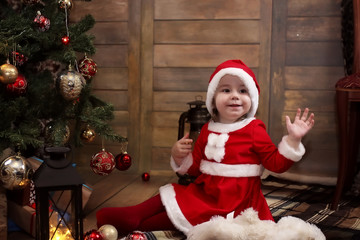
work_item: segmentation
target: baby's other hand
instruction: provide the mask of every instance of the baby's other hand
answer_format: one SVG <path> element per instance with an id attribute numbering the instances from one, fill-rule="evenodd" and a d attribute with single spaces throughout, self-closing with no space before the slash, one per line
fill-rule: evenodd
<path id="1" fill-rule="evenodd" d="M 290 116 L 286 116 L 286 123 L 288 134 L 288 142 L 291 144 L 298 145 L 303 137 L 311 130 L 314 125 L 314 113 L 311 113 L 309 117 L 308 118 L 309 113 L 309 109 L 307 108 L 306 107 L 301 117 L 301 109 L 299 108 L 298 107 L 297 112 L 293 124 L 291 121 L 289 117 Z"/>

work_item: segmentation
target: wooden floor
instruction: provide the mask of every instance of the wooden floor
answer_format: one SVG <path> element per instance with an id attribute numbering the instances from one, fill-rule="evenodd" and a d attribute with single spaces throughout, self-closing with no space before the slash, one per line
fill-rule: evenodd
<path id="1" fill-rule="evenodd" d="M 176 174 L 167 172 L 163 173 L 150 173 L 150 180 L 146 182 L 142 180 L 141 174 L 129 174 L 125 172 L 116 171 L 105 177 L 101 177 L 100 182 L 98 176 L 92 176 L 86 177 L 86 182 L 93 187 L 93 191 L 84 209 L 85 216 L 84 223 L 84 233 L 93 229 L 97 229 L 96 222 L 96 211 L 103 207 L 131 206 L 139 203 L 157 194 L 159 187 L 171 182 L 176 182 L 177 178 Z M 95 182 L 94 186 L 91 182 Z"/>
<path id="2" fill-rule="evenodd" d="M 159 187 L 168 183 L 177 181 L 177 177 L 175 173 L 170 172 L 154 173 L 150 173 L 150 180 L 146 182 L 142 180 L 141 174 L 137 174 L 117 171 L 114 171 L 107 176 L 100 176 L 95 174 L 87 167 L 82 169 L 79 167 L 78 169 L 86 184 L 93 189 L 92 193 L 84 209 L 85 218 L 83 222 L 84 224 L 84 233 L 93 229 L 97 229 L 96 222 L 96 211 L 103 207 L 131 206 L 139 203 L 157 194 Z M 33 240 L 33 238 L 28 235 L 21 232 L 10 232 L 8 236 L 7 240 Z"/>

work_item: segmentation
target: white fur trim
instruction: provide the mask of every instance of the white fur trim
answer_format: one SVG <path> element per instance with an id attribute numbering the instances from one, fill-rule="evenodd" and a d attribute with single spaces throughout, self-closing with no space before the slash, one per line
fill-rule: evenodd
<path id="1" fill-rule="evenodd" d="M 296 162 L 300 161 L 302 157 L 305 153 L 305 149 L 302 143 L 300 143 L 298 148 L 296 149 L 295 149 L 288 144 L 286 140 L 288 136 L 286 136 L 288 135 L 284 136 L 278 146 L 279 153 L 285 157 L 295 162 Z"/>
<path id="2" fill-rule="evenodd" d="M 221 162 L 225 154 L 225 144 L 228 140 L 229 139 L 229 135 L 227 134 L 220 134 L 210 133 L 208 137 L 207 146 L 206 144 L 205 150 L 205 154 L 208 159 L 213 159 L 218 162 Z"/>
<path id="3" fill-rule="evenodd" d="M 208 127 L 209 130 L 214 132 L 221 133 L 228 133 L 242 128 L 249 124 L 252 121 L 256 119 L 253 117 L 250 118 L 247 118 L 241 121 L 238 121 L 230 124 L 226 124 L 217 122 L 215 122 L 212 120 L 210 120 Z"/>
<path id="4" fill-rule="evenodd" d="M 242 81 L 249 92 L 252 104 L 250 111 L 248 113 L 247 117 L 254 117 L 258 107 L 259 99 L 259 93 L 255 83 L 255 81 L 247 72 L 240 68 L 236 68 L 231 67 L 222 69 L 214 75 L 209 84 L 207 92 L 206 102 L 206 106 L 210 114 L 213 115 L 213 108 L 212 104 L 215 93 L 219 83 L 222 77 L 228 74 L 231 75 L 239 77 Z"/>
<path id="5" fill-rule="evenodd" d="M 190 222 L 186 219 L 177 203 L 176 198 L 175 199 L 176 194 L 174 190 L 174 188 L 171 184 L 167 184 L 167 185 L 160 187 L 159 189 L 161 200 L 166 209 L 167 214 L 169 218 L 176 228 L 186 234 L 190 231 L 193 227 Z"/>
<path id="6" fill-rule="evenodd" d="M 233 177 L 251 177 L 260 176 L 262 175 L 263 169 L 262 165 L 252 164 L 225 164 L 207 161 L 208 160 L 202 160 L 200 164 L 200 170 L 202 173 L 214 176 Z"/>
<path id="7" fill-rule="evenodd" d="M 257 240 L 261 239 L 266 240 L 274 239 L 279 240 L 299 240 L 303 239 L 324 240 L 326 239 L 324 235 L 318 227 L 313 224 L 308 223 L 299 218 L 289 216 L 281 218 L 278 223 L 268 220 L 260 220 L 257 213 L 254 209 L 250 208 L 244 211 L 233 219 L 219 216 L 214 216 L 211 220 L 195 226 L 187 235 L 187 240 L 220 240 L 224 239 L 239 240 Z"/>
<path id="8" fill-rule="evenodd" d="M 187 173 L 188 169 L 190 168 L 193 163 L 193 158 L 191 153 L 184 158 L 182 164 L 180 166 L 176 164 L 176 163 L 173 157 L 171 155 L 170 161 L 170 165 L 174 171 L 180 174 L 184 174 Z"/>

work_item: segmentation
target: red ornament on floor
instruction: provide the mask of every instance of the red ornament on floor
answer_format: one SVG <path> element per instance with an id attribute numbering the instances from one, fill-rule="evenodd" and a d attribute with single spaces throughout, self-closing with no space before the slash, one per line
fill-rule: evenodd
<path id="1" fill-rule="evenodd" d="M 103 238 L 97 230 L 93 229 L 94 230 L 91 230 L 86 233 L 85 232 L 84 239 L 85 240 L 103 240 Z"/>
<path id="2" fill-rule="evenodd" d="M 145 181 L 149 181 L 150 179 L 150 174 L 146 172 L 142 174 L 142 180 Z"/>
<path id="3" fill-rule="evenodd" d="M 130 155 L 125 152 L 126 153 L 121 153 L 116 156 L 115 159 L 116 168 L 121 171 L 125 171 L 125 170 L 129 169 L 132 163 L 132 160 Z"/>
<path id="4" fill-rule="evenodd" d="M 70 39 L 69 36 L 65 36 L 61 38 L 61 40 L 64 45 L 68 45 L 70 43 Z"/>
<path id="5" fill-rule="evenodd" d="M 127 236 L 125 240 L 147 240 L 147 239 L 144 233 L 135 231 L 136 232 L 131 233 L 128 235 Z"/>

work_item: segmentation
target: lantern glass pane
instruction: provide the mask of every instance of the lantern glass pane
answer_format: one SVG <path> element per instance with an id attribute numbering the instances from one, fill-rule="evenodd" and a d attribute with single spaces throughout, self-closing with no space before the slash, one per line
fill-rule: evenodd
<path id="1" fill-rule="evenodd" d="M 71 240 L 75 239 L 74 234 L 74 222 L 75 217 L 71 208 L 73 204 L 72 191 L 70 190 L 62 190 L 60 191 L 55 191 L 49 192 L 49 202 L 50 206 L 49 213 L 49 239 L 58 240 Z"/>

